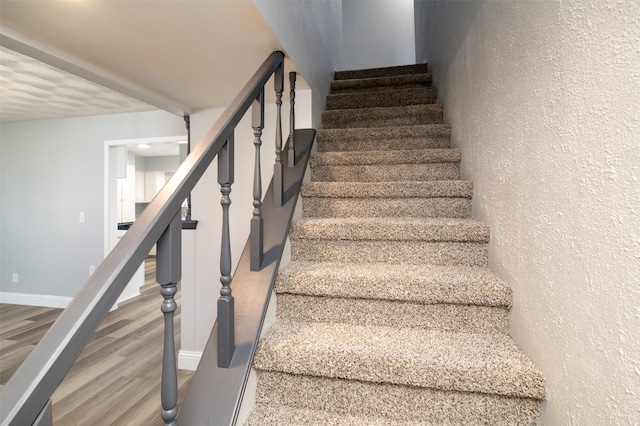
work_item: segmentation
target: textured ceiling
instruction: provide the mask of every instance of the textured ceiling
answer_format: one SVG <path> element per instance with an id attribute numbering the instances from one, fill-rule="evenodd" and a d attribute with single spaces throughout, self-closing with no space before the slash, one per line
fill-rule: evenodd
<path id="1" fill-rule="evenodd" d="M 190 110 L 227 106 L 271 51 L 282 49 L 275 36 L 250 0 L 160 0 L 151 2 L 135 0 L 105 1 L 88 1 L 36 0 L 24 1 L 0 0 L 0 23 L 2 27 L 50 48 L 49 52 L 60 52 L 158 96 L 184 106 Z M 31 109 L 56 110 L 61 114 L 75 105 L 82 105 L 81 110 L 91 108 L 108 108 L 97 113 L 128 111 L 145 108 L 109 92 L 96 92 L 97 88 L 86 82 L 69 82 L 49 68 L 43 76 L 40 72 L 30 74 L 28 67 L 33 65 L 19 65 L 3 53 L 2 96 L 1 102 L 14 110 L 15 117 L 25 117 Z M 16 75 L 9 63 L 28 69 Z M 58 100 L 49 90 L 56 92 L 64 99 Z M 300 78 L 298 88 L 307 88 Z M 44 105 L 43 99 L 51 102 L 50 108 Z M 287 72 L 295 69 L 287 62 Z M 31 84 L 33 93 L 26 92 Z M 80 93 L 87 93 L 83 99 Z"/>
<path id="2" fill-rule="evenodd" d="M 57 69 L 31 58 L 4 48 L 0 48 L 0 122 L 69 117 L 143 111 L 154 109 L 154 107 Z"/>

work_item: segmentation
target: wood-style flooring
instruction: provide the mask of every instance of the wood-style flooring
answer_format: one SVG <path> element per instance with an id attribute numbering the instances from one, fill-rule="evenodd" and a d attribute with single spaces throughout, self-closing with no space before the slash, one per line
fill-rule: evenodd
<path id="1" fill-rule="evenodd" d="M 54 425 L 94 425 L 162 425 L 160 392 L 164 319 L 160 309 L 163 299 L 160 293 L 160 287 L 155 280 L 155 258 L 148 258 L 145 263 L 145 285 L 141 290 L 141 295 L 124 303 L 116 310 L 109 313 L 52 397 Z M 63 310 L 59 309 L 1 304 L 0 309 L 0 386 L 4 385 Z M 192 371 L 178 370 L 179 407 L 181 407 L 193 375 Z M 175 316 L 175 341 L 178 348 L 180 340 L 180 290 L 177 294 L 178 309 Z"/>

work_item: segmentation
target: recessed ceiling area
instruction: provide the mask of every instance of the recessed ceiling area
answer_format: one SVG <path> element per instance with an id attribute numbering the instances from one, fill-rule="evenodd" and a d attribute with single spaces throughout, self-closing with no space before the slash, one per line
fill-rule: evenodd
<path id="1" fill-rule="evenodd" d="M 127 151 L 132 153 L 138 156 L 147 157 L 170 156 L 180 156 L 180 144 L 187 144 L 186 140 L 182 142 L 155 143 L 151 144 L 127 145 Z"/>
<path id="2" fill-rule="evenodd" d="M 157 109 L 147 104 L 53 67 L 34 59 L 10 50 L 0 47 L 0 122 L 32 120 L 97 115 L 128 112 L 137 112 Z"/>
<path id="3" fill-rule="evenodd" d="M 22 1 L 0 0 L 0 29 L 22 35 L 38 44 L 88 65 L 183 107 L 185 111 L 227 106 L 271 51 L 283 49 L 252 1 L 238 0 L 203 1 L 199 0 L 146 1 L 132 0 L 110 1 Z M 109 107 L 120 105 L 122 112 L 157 108 L 130 103 L 126 98 L 99 91 L 86 81 L 68 81 L 50 69 L 31 77 L 19 69 L 36 66 L 33 62 L 23 65 L 5 51 L 0 58 L 2 64 L 1 101 L 16 111 L 2 116 L 3 120 L 27 119 L 27 112 L 33 107 L 28 101 L 39 102 L 38 93 L 57 88 L 61 96 L 70 98 L 62 102 L 59 114 L 76 114 L 70 111 L 62 112 L 78 104 L 91 106 L 91 102 L 104 104 L 106 110 L 96 113 L 109 113 Z M 33 82 L 35 95 L 27 92 L 25 86 Z M 296 70 L 288 60 L 285 65 L 287 72 Z M 81 101 L 75 102 L 74 96 L 82 96 L 83 91 L 88 95 Z M 52 106 L 41 109 L 53 110 L 57 108 L 51 95 Z M 300 78 L 298 88 L 309 88 Z M 18 66 L 17 75 L 11 66 Z M 17 80 L 15 89 L 12 80 Z"/>

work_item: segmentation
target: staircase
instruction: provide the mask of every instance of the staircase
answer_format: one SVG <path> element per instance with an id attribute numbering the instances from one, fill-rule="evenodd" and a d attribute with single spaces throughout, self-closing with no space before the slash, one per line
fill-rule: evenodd
<path id="1" fill-rule="evenodd" d="M 537 424 L 545 392 L 543 376 L 508 336 L 508 312 L 511 301 L 511 290 L 487 268 L 488 226 L 471 219 L 472 182 L 460 181 L 461 151 L 449 148 L 450 128 L 443 122 L 443 106 L 436 103 L 437 94 L 425 65 L 337 72 L 323 117 L 324 128 L 317 135 L 318 151 L 311 158 L 312 182 L 303 185 L 303 217 L 291 228 L 292 262 L 280 272 L 276 285 L 278 319 L 259 345 L 254 364 L 258 378 L 256 406 L 248 421 L 248 425 L 279 425 L 506 424 Z"/>

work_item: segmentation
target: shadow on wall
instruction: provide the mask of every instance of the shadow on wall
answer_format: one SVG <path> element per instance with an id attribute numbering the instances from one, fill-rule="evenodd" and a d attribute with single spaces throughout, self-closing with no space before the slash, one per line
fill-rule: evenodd
<path id="1" fill-rule="evenodd" d="M 475 17 L 483 6 L 486 1 L 454 1 L 456 2 L 425 0 L 414 0 L 415 39 L 416 63 L 424 63 L 429 61 L 430 53 L 443 49 L 442 45 L 435 35 L 445 33 L 455 35 L 456 39 L 448 40 L 446 51 L 440 52 L 436 55 L 431 55 L 440 58 L 440 63 L 429 63 L 431 73 L 435 67 L 440 72 L 446 72 L 451 64 L 464 40 Z M 441 31 L 438 27 L 452 21 L 456 23 L 457 31 Z M 434 16 L 442 16 L 442 12 L 450 16 L 464 16 L 464 19 L 455 18 L 435 21 Z"/>

